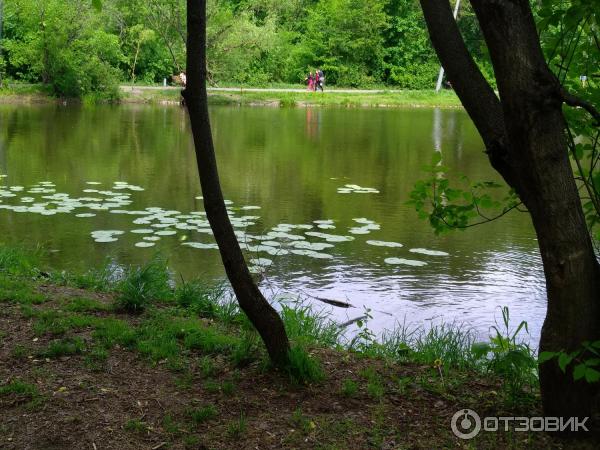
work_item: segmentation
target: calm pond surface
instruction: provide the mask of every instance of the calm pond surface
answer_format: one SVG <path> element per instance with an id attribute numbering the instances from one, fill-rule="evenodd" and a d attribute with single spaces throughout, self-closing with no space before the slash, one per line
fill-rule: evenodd
<path id="1" fill-rule="evenodd" d="M 537 244 L 528 215 L 516 212 L 495 223 L 438 237 L 406 202 L 414 183 L 427 175 L 422 171 L 437 150 L 442 152 L 444 164 L 476 180 L 497 180 L 485 157 L 482 144 L 468 116 L 461 109 L 297 109 L 214 107 L 211 111 L 223 189 L 239 234 L 255 264 L 268 265 L 262 287 L 267 295 L 313 297 L 342 300 L 354 306 L 348 309 L 334 308 L 312 299 L 319 308 L 329 309 L 339 322 L 362 316 L 365 307 L 372 309 L 369 327 L 378 333 L 400 321 L 415 325 L 444 322 L 464 323 L 485 337 L 495 319 L 501 320 L 499 306 L 509 306 L 514 327 L 521 319 L 529 322 L 532 341 L 536 346 L 545 311 L 544 279 Z M 0 174 L 7 175 L 0 179 L 0 231 L 4 242 L 40 243 L 52 251 L 49 258 L 52 267 L 81 270 L 111 257 L 119 264 L 141 264 L 158 251 L 167 256 L 174 272 L 186 278 L 221 279 L 224 273 L 204 216 L 190 132 L 185 111 L 177 107 L 130 106 L 110 107 L 0 105 Z"/>

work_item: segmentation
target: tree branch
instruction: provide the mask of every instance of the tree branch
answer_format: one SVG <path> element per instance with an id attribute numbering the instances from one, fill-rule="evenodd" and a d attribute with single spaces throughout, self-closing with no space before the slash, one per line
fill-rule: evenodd
<path id="1" fill-rule="evenodd" d="M 565 104 L 572 107 L 580 107 L 586 110 L 594 119 L 596 121 L 595 126 L 600 126 L 600 113 L 593 104 L 574 95 L 570 93 L 564 88 L 561 88 L 561 94 L 562 98 Z"/>

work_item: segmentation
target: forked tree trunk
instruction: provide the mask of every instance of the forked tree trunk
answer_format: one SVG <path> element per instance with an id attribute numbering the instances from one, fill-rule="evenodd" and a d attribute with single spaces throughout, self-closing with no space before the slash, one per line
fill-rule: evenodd
<path id="1" fill-rule="evenodd" d="M 450 23 L 452 16 L 448 0 L 421 0 L 433 44 L 460 98 L 484 139 L 492 164 L 516 191 L 530 212 L 537 235 L 546 278 L 548 307 L 540 344 L 540 351 L 570 351 L 580 348 L 583 341 L 600 340 L 600 270 L 586 225 L 577 188 L 568 157 L 560 84 L 547 66 L 540 45 L 531 9 L 527 0 L 471 0 L 490 53 L 500 94 L 501 102 L 482 85 L 483 77 L 474 64 L 461 65 L 455 55 L 472 62 L 456 26 Z M 540 366 L 540 377 L 543 405 L 546 416 L 573 417 L 592 417 L 594 431 L 598 430 L 597 416 L 600 411 L 600 385 L 573 381 L 572 373 L 562 374 L 554 360 Z"/>
<path id="2" fill-rule="evenodd" d="M 206 0 L 187 0 L 187 86 L 183 93 L 189 114 L 196 152 L 198 168 L 204 200 L 205 210 L 217 243 L 226 272 L 241 308 L 247 315 L 259 333 L 268 351 L 271 361 L 277 365 L 285 365 L 288 360 L 289 343 L 283 323 L 279 315 L 264 297 L 253 280 L 245 261 L 229 218 L 220 185 L 208 112 L 206 82 Z"/>

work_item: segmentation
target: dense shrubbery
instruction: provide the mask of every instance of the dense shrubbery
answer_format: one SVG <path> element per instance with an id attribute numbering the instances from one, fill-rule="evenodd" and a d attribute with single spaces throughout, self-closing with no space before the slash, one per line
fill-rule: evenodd
<path id="1" fill-rule="evenodd" d="M 386 84 L 413 89 L 432 88 L 440 65 L 430 44 L 418 1 L 409 0 L 209 0 L 207 40 L 209 80 L 213 83 L 264 85 L 270 83 L 302 83 L 308 71 L 323 68 L 328 84 L 359 87 Z M 31 82 L 42 82 L 51 86 L 56 95 L 73 97 L 117 95 L 118 82 L 161 82 L 185 67 L 185 0 L 103 0 L 101 10 L 94 8 L 93 1 L 69 2 L 65 0 L 14 0 L 6 4 L 3 47 L 0 69 L 11 78 Z M 481 41 L 468 1 L 459 20 L 468 44 L 481 60 L 485 59 L 480 49 Z"/>

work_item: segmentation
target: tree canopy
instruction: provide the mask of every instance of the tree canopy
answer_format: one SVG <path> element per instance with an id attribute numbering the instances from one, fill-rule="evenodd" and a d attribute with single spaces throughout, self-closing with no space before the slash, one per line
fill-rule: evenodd
<path id="1" fill-rule="evenodd" d="M 431 88 L 435 84 L 439 63 L 431 46 L 418 2 L 409 0 L 210 0 L 207 4 L 207 65 L 209 82 L 260 85 L 270 83 L 301 83 L 309 71 L 319 68 L 325 71 L 328 84 L 361 87 L 384 84 L 411 89 Z M 57 95 L 78 96 L 99 92 L 113 94 L 118 83 L 128 81 L 161 82 L 182 70 L 185 63 L 185 0 L 102 0 L 102 8 L 90 0 L 15 0 L 6 4 L 2 64 L 7 75 L 18 80 L 49 83 Z M 468 1 L 460 14 L 459 24 L 470 49 L 487 74 L 491 67 L 482 48 L 482 40 Z"/>

